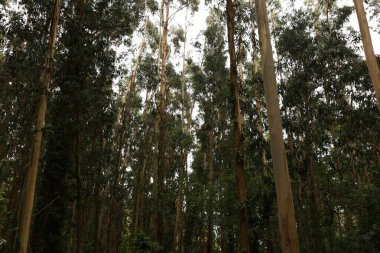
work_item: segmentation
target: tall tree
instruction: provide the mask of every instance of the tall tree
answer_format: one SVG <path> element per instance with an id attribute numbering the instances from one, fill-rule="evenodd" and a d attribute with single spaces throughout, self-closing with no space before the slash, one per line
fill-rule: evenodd
<path id="1" fill-rule="evenodd" d="M 114 171 L 115 160 L 111 158 L 112 150 L 118 146 L 113 145 L 111 135 L 115 117 L 115 104 L 113 100 L 112 81 L 116 73 L 115 64 L 116 51 L 111 47 L 119 42 L 124 35 L 128 37 L 140 19 L 141 6 L 123 1 L 114 1 L 109 4 L 100 0 L 92 4 L 86 1 L 78 1 L 73 4 L 64 5 L 65 21 L 63 25 L 61 43 L 54 86 L 51 114 L 51 130 L 48 134 L 47 150 L 40 183 L 37 205 L 42 212 L 35 216 L 34 223 L 38 229 L 34 229 L 32 248 L 34 252 L 63 251 L 77 252 L 92 249 L 96 243 L 101 247 L 101 251 L 115 252 L 122 247 L 125 217 L 125 187 L 125 172 L 120 169 L 118 186 L 114 187 L 113 183 L 117 175 Z M 100 224 L 96 230 L 96 236 L 101 238 L 101 242 L 87 243 L 88 238 L 95 238 L 93 224 Z M 101 198 L 98 207 L 94 199 L 94 192 Z M 84 210 L 96 210 L 98 215 L 91 216 Z M 117 205 L 116 211 L 109 206 Z M 102 225 L 109 221 L 109 226 Z"/>
<path id="2" fill-rule="evenodd" d="M 299 249 L 293 199 L 284 142 L 283 138 L 281 118 L 275 72 L 272 47 L 270 39 L 269 25 L 266 4 L 266 0 L 256 0 L 257 19 L 261 51 L 261 57 L 263 72 L 265 95 L 268 114 L 270 145 L 275 179 L 277 200 L 278 214 L 280 230 L 282 252 L 287 253 L 298 253 Z"/>
<path id="3" fill-rule="evenodd" d="M 146 0 L 129 1 L 121 0 L 61 0 L 60 20 L 43 135 L 30 233 L 29 251 L 34 253 L 95 252 L 115 253 L 126 252 L 226 253 L 242 251 L 240 213 L 246 207 L 250 251 L 272 253 L 280 251 L 283 233 L 288 243 L 295 243 L 285 235 L 292 224 L 288 188 L 278 190 L 290 176 L 298 233 L 309 240 L 299 240 L 299 251 L 307 253 L 367 253 L 380 251 L 380 200 L 380 173 L 380 121 L 368 68 L 359 50 L 361 41 L 350 27 L 350 16 L 355 9 L 350 6 L 337 5 L 335 0 L 308 0 L 303 4 L 267 0 L 275 50 L 274 60 L 261 36 L 267 54 L 261 54 L 265 66 L 276 63 L 276 76 L 272 67 L 261 68 L 257 28 L 256 13 L 260 14 L 253 0 L 229 1 L 226 12 L 226 1 L 210 0 L 204 10 L 208 13 L 205 30 L 193 37 L 196 26 L 191 28 L 187 37 L 185 27 L 176 24 L 185 16 L 185 8 L 197 6 L 197 0 L 180 0 L 176 1 Z M 17 252 L 25 191 L 23 184 L 26 180 L 41 92 L 40 78 L 48 52 L 52 11 L 55 1 L 39 1 L 21 0 L 17 2 L 0 1 L 0 253 Z M 240 203 L 236 165 L 243 160 L 246 201 Z M 283 137 L 277 146 L 273 143 L 273 115 L 282 117 Z M 376 13 L 377 0 L 367 0 L 365 4 L 369 23 Z M 280 103 L 271 103 L 268 98 L 278 95 L 265 86 L 277 80 Z M 162 82 L 165 86 L 164 116 L 160 123 L 160 91 Z M 280 113 L 265 109 L 265 89 L 269 105 L 280 106 Z M 278 180 L 278 160 L 282 160 L 283 177 Z M 240 130 L 241 147 L 236 145 L 236 129 Z M 289 172 L 284 161 L 282 141 L 285 145 Z M 278 195 L 279 223 L 276 216 L 276 189 Z M 167 29 L 167 50 L 163 50 L 165 29 Z M 156 213 L 158 218 L 157 226 L 152 221 Z M 139 24 L 143 12 L 146 22 Z M 265 113 L 270 113 L 270 128 Z M 231 44 L 235 52 L 229 58 Z M 198 14 L 199 21 L 206 17 Z"/>
<path id="4" fill-rule="evenodd" d="M 40 79 L 41 83 L 41 95 L 38 110 L 34 139 L 32 150 L 32 155 L 30 167 L 26 178 L 25 191 L 24 190 L 23 216 L 21 225 L 20 238 L 19 253 L 27 253 L 31 221 L 33 209 L 37 175 L 41 151 L 43 129 L 45 125 L 45 118 L 47 107 L 49 89 L 52 75 L 51 76 L 52 71 L 57 35 L 61 1 L 60 0 L 56 0 L 54 6 L 50 27 L 49 46 Z"/>
<path id="5" fill-rule="evenodd" d="M 160 46 L 159 50 L 161 61 L 161 67 L 160 72 L 161 76 L 159 84 L 158 100 L 157 103 L 155 125 L 156 138 L 155 145 L 155 154 L 153 172 L 153 178 L 154 182 L 153 187 L 154 209 L 152 217 L 152 238 L 159 243 L 162 243 L 162 234 L 160 231 L 162 224 L 162 217 L 164 181 L 164 174 L 166 165 L 165 156 L 165 126 L 167 117 L 166 116 L 166 71 L 167 63 L 169 22 L 170 0 L 162 0 L 161 12 L 164 13 L 163 26 L 163 35 L 160 34 Z"/>
<path id="6" fill-rule="evenodd" d="M 234 153 L 235 157 L 234 164 L 237 183 L 237 196 L 239 212 L 239 241 L 241 249 L 245 252 L 250 252 L 249 235 L 248 227 L 247 206 L 246 207 L 247 202 L 244 169 L 244 154 L 242 134 L 242 123 L 243 117 L 241 116 L 239 87 L 236 57 L 235 52 L 235 24 L 234 26 L 235 21 L 234 8 L 232 0 L 227 0 L 226 8 L 227 22 L 228 47 L 230 59 L 230 78 L 231 94 L 233 102 L 234 139 Z"/>
<path id="7" fill-rule="evenodd" d="M 378 63 L 374 51 L 370 33 L 363 2 L 362 0 L 354 0 L 355 7 L 359 24 L 362 39 L 365 55 L 367 64 L 369 72 L 373 85 L 377 101 L 379 111 L 380 113 L 380 71 Z"/>
<path id="8" fill-rule="evenodd" d="M 184 141 L 181 146 L 181 162 L 178 175 L 178 191 L 176 200 L 175 204 L 176 210 L 175 223 L 173 237 L 172 248 L 172 252 L 177 252 L 180 248 L 182 237 L 183 217 L 184 188 L 185 181 L 188 156 L 188 152 L 185 145 Z M 188 132 L 190 126 L 190 122 L 185 125 L 186 112 L 190 109 L 186 106 L 185 97 L 186 92 L 187 94 L 186 83 L 186 51 L 188 19 L 188 8 L 186 8 L 184 31 L 183 51 L 182 56 L 182 62 L 181 85 L 181 133 L 184 134 Z"/>

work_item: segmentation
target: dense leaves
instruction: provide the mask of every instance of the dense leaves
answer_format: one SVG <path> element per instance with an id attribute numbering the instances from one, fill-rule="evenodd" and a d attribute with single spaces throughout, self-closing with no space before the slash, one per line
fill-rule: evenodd
<path id="1" fill-rule="evenodd" d="M 136 252 L 226 253 L 239 252 L 239 210 L 247 208 L 251 252 L 280 252 L 276 200 L 261 68 L 254 6 L 246 1 L 235 1 L 235 46 L 237 57 L 239 95 L 242 114 L 242 129 L 243 151 L 234 155 L 234 119 L 229 77 L 225 1 L 207 1 L 206 28 L 195 36 L 188 31 L 193 15 L 199 8 L 199 1 L 68 1 L 62 3 L 55 59 L 52 68 L 52 78 L 37 184 L 30 243 L 30 252 L 43 253 L 89 252 L 102 253 Z M 287 8 L 278 1 L 269 1 L 270 24 L 275 50 L 276 69 L 285 142 L 293 193 L 301 253 L 380 252 L 380 118 L 367 67 L 360 50 L 362 40 L 349 21 L 354 9 L 349 6 L 340 6 L 334 1 L 311 1 L 299 8 Z M 39 79 L 48 47 L 49 25 L 52 17 L 53 1 L 0 1 L 0 252 L 17 252 L 22 211 L 22 196 L 30 160 L 38 102 L 41 91 Z M 243 159 L 248 201 L 238 203 L 234 163 L 236 155 Z M 163 7 L 168 3 L 170 8 L 167 63 L 163 74 Z M 164 112 L 159 110 L 162 73 L 167 79 Z M 378 20 L 377 1 L 368 1 L 371 19 Z M 159 147 L 163 156 L 157 169 L 156 158 Z M 159 237 L 155 240 L 155 220 L 159 221 Z M 157 188 L 159 201 L 157 206 L 154 193 Z M 158 132 L 157 117 L 162 116 Z"/>

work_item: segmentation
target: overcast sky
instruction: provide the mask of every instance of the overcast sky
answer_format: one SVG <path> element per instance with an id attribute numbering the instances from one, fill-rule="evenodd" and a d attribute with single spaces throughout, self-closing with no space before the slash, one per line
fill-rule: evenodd
<path id="1" fill-rule="evenodd" d="M 201 0 L 201 4 L 198 12 L 194 14 L 194 16 L 188 18 L 192 25 L 188 27 L 189 37 L 189 44 L 195 41 L 201 30 L 203 30 L 207 27 L 205 21 L 208 15 L 208 8 L 206 8 L 204 4 L 204 0 Z M 380 54 L 380 35 L 372 30 L 371 29 L 371 33 L 374 49 L 376 54 Z M 359 31 L 358 20 L 357 19 L 355 11 L 350 18 L 350 22 L 353 28 L 357 31 Z M 184 20 L 184 12 L 179 15 L 178 14 L 173 22 L 183 25 L 185 21 Z M 352 6 L 354 5 L 352 0 L 338 0 L 338 5 L 341 6 L 347 5 Z M 285 0 L 281 2 L 285 10 L 289 10 L 291 7 L 289 0 Z M 295 7 L 298 8 L 304 6 L 304 0 L 295 0 Z M 188 54 L 193 55 L 194 49 L 188 46 L 188 50 L 189 50 Z M 364 56 L 363 52 L 360 53 Z"/>

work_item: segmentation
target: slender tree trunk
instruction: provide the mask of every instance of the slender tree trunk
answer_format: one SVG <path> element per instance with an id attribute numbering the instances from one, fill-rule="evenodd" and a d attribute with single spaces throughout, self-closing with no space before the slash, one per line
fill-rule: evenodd
<path id="1" fill-rule="evenodd" d="M 71 216 L 69 219 L 69 225 L 67 231 L 66 252 L 73 252 L 73 224 L 75 224 L 76 210 L 76 201 L 69 205 L 71 205 L 70 209 L 71 211 Z"/>
<path id="2" fill-rule="evenodd" d="M 159 29 L 159 41 L 158 50 L 157 69 L 159 74 L 161 70 L 160 67 L 160 62 L 162 54 L 162 31 L 164 16 L 164 12 L 165 0 L 161 0 L 160 12 Z"/>
<path id="3" fill-rule="evenodd" d="M 144 146 L 140 152 L 140 158 L 139 169 L 137 177 L 134 197 L 135 195 L 134 212 L 132 218 L 131 238 L 134 239 L 139 231 L 140 231 L 142 219 L 141 220 L 142 215 L 141 212 L 143 204 L 143 200 L 145 179 L 147 162 L 149 155 L 150 146 L 152 142 L 152 136 L 150 132 L 150 128 L 151 127 L 147 126 L 148 122 L 148 112 L 151 106 L 150 99 L 150 93 L 151 92 L 147 91 L 145 102 L 145 106 L 143 114 L 143 124 L 145 127 L 144 131 L 143 136 L 147 136 L 144 142 Z"/>
<path id="4" fill-rule="evenodd" d="M 143 35 L 142 40 L 139 46 L 138 52 L 135 58 L 135 62 L 131 72 L 130 82 L 128 84 L 129 89 L 126 96 L 122 98 L 123 102 L 121 113 L 121 124 L 118 142 L 118 146 L 117 151 L 118 149 L 116 160 L 115 170 L 118 171 L 122 162 L 122 152 L 125 141 L 125 132 L 132 108 L 131 107 L 132 101 L 135 96 L 136 81 L 138 70 L 140 65 L 141 57 L 146 45 L 145 38 L 145 34 L 147 27 L 147 19 L 145 22 Z M 119 174 L 118 172 L 115 174 Z"/>
<path id="5" fill-rule="evenodd" d="M 182 147 L 181 154 L 181 165 L 178 178 L 178 193 L 175 204 L 176 208 L 176 214 L 174 231 L 173 238 L 172 248 L 172 252 L 176 252 L 180 250 L 180 244 L 182 236 L 182 209 L 183 205 L 184 185 L 186 169 L 187 161 L 187 152 L 185 148 L 186 147 Z M 181 124 L 182 134 L 185 130 L 185 110 L 186 112 L 185 99 L 186 86 L 185 73 L 186 68 L 185 65 L 186 50 L 187 36 L 187 19 L 188 9 L 186 9 L 185 22 L 185 29 L 184 45 L 182 59 L 182 65 L 181 88 L 181 98 L 182 102 L 181 115 Z"/>
<path id="6" fill-rule="evenodd" d="M 52 64 L 54 56 L 58 27 L 58 23 L 60 11 L 60 0 L 56 0 L 52 17 L 50 29 L 49 47 L 43 69 L 40 80 L 41 80 L 42 90 L 38 111 L 36 127 L 32 152 L 31 162 L 26 180 L 23 213 L 20 236 L 20 242 L 19 253 L 25 253 L 27 252 L 31 220 L 33 209 L 36 182 L 42 142 L 42 133 L 44 126 L 47 107 L 49 87 L 51 80 Z"/>
<path id="7" fill-rule="evenodd" d="M 375 55 L 372 43 L 371 37 L 364 7 L 362 0 L 354 0 L 358 20 L 362 39 L 366 60 L 369 71 L 370 76 L 372 81 L 375 93 L 377 100 L 377 104 L 380 112 L 380 73 L 379 66 L 377 62 L 377 59 Z"/>
<path id="8" fill-rule="evenodd" d="M 257 115 L 256 128 L 259 134 L 261 150 L 261 157 L 264 174 L 267 175 L 267 156 L 265 146 L 264 132 L 263 125 L 264 125 L 261 113 L 261 107 L 260 96 L 261 96 L 259 87 L 258 82 L 256 82 L 255 93 L 255 103 L 256 101 L 255 110 Z M 253 1 L 255 0 L 250 0 L 251 15 L 251 19 L 252 41 L 253 39 L 252 48 L 252 54 L 253 68 L 252 68 L 254 80 L 257 80 L 258 65 L 259 65 L 257 58 L 257 48 L 256 50 L 257 41 L 255 37 L 255 33 L 256 27 L 254 21 L 255 14 L 254 9 L 255 7 Z"/>
<path id="9" fill-rule="evenodd" d="M 231 93 L 233 97 L 234 138 L 235 159 L 234 163 L 237 182 L 237 198 L 239 206 L 239 238 L 240 248 L 245 252 L 250 253 L 248 226 L 246 191 L 244 171 L 243 146 L 241 135 L 242 127 L 242 121 L 240 108 L 238 80 L 234 40 L 234 9 L 232 0 L 227 0 L 226 10 L 227 14 L 227 24 L 228 40 L 230 60 L 230 75 Z"/>
<path id="10" fill-rule="evenodd" d="M 101 187 L 102 187 L 99 182 L 100 178 L 102 177 L 102 173 L 101 166 L 99 166 L 96 173 L 97 173 L 96 183 L 95 188 L 95 202 L 96 200 L 95 206 L 94 229 L 93 233 L 94 237 L 92 238 L 94 239 L 93 246 L 93 253 L 103 252 L 102 251 L 102 240 L 101 236 L 102 222 L 103 202 L 102 191 Z"/>
<path id="11" fill-rule="evenodd" d="M 83 193 L 84 189 L 83 184 L 81 172 L 81 162 L 80 155 L 81 143 L 79 133 L 76 134 L 78 134 L 75 140 L 75 163 L 76 185 L 76 210 L 77 208 L 76 215 L 76 253 L 80 253 L 82 249 L 83 235 L 83 228 L 84 224 L 83 215 Z M 77 122 L 81 121 L 80 120 L 78 115 L 77 118 Z"/>
<path id="12" fill-rule="evenodd" d="M 277 86 L 276 81 L 272 48 L 270 37 L 268 20 L 265 0 L 256 0 L 257 17 L 261 50 L 262 64 L 263 68 L 266 103 L 268 114 L 270 143 L 274 172 L 276 189 L 278 212 L 281 240 L 282 253 L 298 253 L 299 249 L 293 199 L 284 144 L 282 132 L 282 127 Z"/>
<path id="13" fill-rule="evenodd" d="M 146 45 L 145 36 L 147 28 L 147 20 L 145 20 L 144 27 L 144 31 L 142 35 L 142 40 L 139 47 L 131 73 L 130 80 L 128 83 L 128 91 L 125 97 L 123 97 L 123 105 L 121 115 L 121 125 L 118 142 L 118 149 L 116 162 L 115 169 L 117 172 L 116 174 L 120 174 L 118 172 L 120 169 L 127 161 L 122 157 L 122 152 L 125 142 L 125 133 L 128 121 L 130 117 L 132 108 L 132 101 L 135 97 L 136 81 L 137 75 L 141 60 L 142 55 Z M 138 223 L 136 212 L 136 208 L 139 203 L 135 200 L 134 211 L 132 214 L 132 223 L 131 230 L 132 238 L 135 238 L 135 227 Z M 137 193 L 132 196 L 139 196 L 139 189 L 140 173 L 138 173 L 136 182 L 135 191 Z M 115 183 L 115 187 L 119 184 L 122 176 L 117 176 Z M 148 96 L 149 91 L 146 95 Z M 144 113 L 145 116 L 145 110 Z"/>
<path id="14" fill-rule="evenodd" d="M 167 53 L 168 39 L 168 27 L 170 4 L 170 0 L 165 0 L 165 7 L 166 7 L 162 39 L 161 52 L 162 55 L 161 60 L 161 77 L 160 81 L 157 112 L 155 121 L 156 143 L 155 142 L 156 151 L 153 169 L 153 189 L 154 209 L 152 217 L 152 236 L 154 240 L 161 244 L 162 233 L 160 232 L 162 221 L 162 211 L 163 179 L 165 151 L 165 126 L 164 128 L 166 109 L 166 67 Z"/>
<path id="15" fill-rule="evenodd" d="M 118 224 L 121 219 L 121 215 L 120 215 L 123 211 L 116 210 L 119 208 L 123 208 L 122 200 L 117 191 L 118 186 L 120 185 L 123 179 L 123 174 L 124 174 L 121 170 L 122 165 L 126 162 L 123 158 L 122 153 L 124 146 L 125 148 L 126 130 L 128 122 L 131 115 L 132 107 L 131 109 L 132 102 L 135 96 L 136 81 L 138 69 L 139 69 L 142 54 L 144 50 L 146 44 L 145 39 L 145 32 L 147 28 L 147 21 L 145 21 L 143 37 L 139 47 L 131 73 L 130 81 L 128 83 L 128 87 L 129 89 L 126 96 L 123 99 L 123 103 L 121 112 L 121 116 L 120 131 L 118 136 L 117 145 L 117 152 L 116 161 L 114 169 L 114 178 L 112 188 L 112 192 L 114 199 L 115 204 L 111 208 L 112 217 L 110 219 L 110 223 L 107 244 L 107 248 L 110 252 L 114 247 L 116 250 L 120 248 L 113 243 L 121 244 L 121 239 L 122 233 L 120 224 Z M 114 233 L 114 236 L 111 234 Z"/>
<path id="16" fill-rule="evenodd" d="M 209 140 L 209 146 L 208 167 L 208 191 L 207 220 L 207 253 L 212 253 L 213 251 L 213 242 L 214 238 L 213 225 L 213 208 L 214 196 L 213 177 L 214 171 L 213 173 L 214 149 L 214 131 L 213 126 L 211 126 Z"/>
<path id="17" fill-rule="evenodd" d="M 206 216 L 207 208 L 207 187 L 205 184 L 202 186 L 203 190 L 201 213 L 201 224 L 200 239 L 201 253 L 207 253 L 207 214 Z M 203 155 L 203 170 L 206 171 L 207 171 L 207 156 L 206 151 Z"/>
<path id="18" fill-rule="evenodd" d="M 255 109 L 257 117 L 256 124 L 256 128 L 259 134 L 260 149 L 261 155 L 261 159 L 263 171 L 265 176 L 269 175 L 267 167 L 267 161 L 266 142 L 264 137 L 264 133 L 263 124 L 264 126 L 261 110 L 261 100 L 260 102 L 261 94 L 259 84 L 257 80 L 257 76 L 258 68 L 259 64 L 257 56 L 258 56 L 258 52 L 256 46 L 257 46 L 257 42 L 254 31 L 256 30 L 255 21 L 254 22 L 255 13 L 254 9 L 255 7 L 253 1 L 255 0 L 250 0 L 251 15 L 251 19 L 252 41 L 253 39 L 252 48 L 252 55 L 253 67 L 252 69 L 255 82 L 254 97 L 255 95 Z"/>
<path id="19" fill-rule="evenodd" d="M 311 204 L 310 207 L 311 211 L 313 228 L 312 227 L 314 246 L 315 252 L 322 253 L 327 252 L 325 242 L 325 236 L 323 231 L 321 228 L 322 224 L 321 223 L 321 216 L 323 216 L 323 209 L 322 204 L 320 198 L 320 193 L 319 189 L 318 176 L 315 165 L 316 161 L 314 159 L 314 155 L 312 149 L 313 148 L 309 148 L 308 157 L 307 156 L 309 173 L 310 200 Z"/>

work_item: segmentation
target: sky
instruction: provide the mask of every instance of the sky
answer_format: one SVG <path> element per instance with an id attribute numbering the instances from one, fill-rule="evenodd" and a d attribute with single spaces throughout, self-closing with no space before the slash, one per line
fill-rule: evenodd
<path id="1" fill-rule="evenodd" d="M 200 3 L 199 11 L 192 16 L 193 17 L 188 17 L 191 25 L 188 28 L 189 39 L 188 43 L 193 43 L 197 38 L 197 37 L 202 29 L 203 31 L 206 27 L 206 19 L 208 15 L 208 8 L 204 4 L 204 0 L 201 0 L 201 5 Z M 371 28 L 371 34 L 374 50 L 376 54 L 380 54 L 380 34 L 375 32 Z M 350 24 L 355 30 L 359 32 L 359 26 L 355 11 L 350 17 Z M 184 20 L 184 12 L 178 15 L 173 21 L 179 25 L 183 25 L 185 21 Z M 338 6 L 343 6 L 345 5 L 352 6 L 354 5 L 352 0 L 338 0 Z M 284 9 L 290 9 L 291 5 L 289 0 L 281 1 Z M 304 0 L 295 0 L 294 6 L 297 8 L 304 6 Z M 188 54 L 194 55 L 194 49 L 193 49 L 187 45 L 188 50 Z M 372 23 L 370 21 L 370 25 L 374 25 Z M 362 51 L 361 53 L 363 56 L 364 54 Z"/>
<path id="2" fill-rule="evenodd" d="M 196 40 L 200 40 L 202 43 L 202 31 L 206 29 L 206 19 L 208 15 L 209 8 L 205 5 L 204 0 L 200 0 L 199 10 L 192 15 L 188 14 L 188 25 L 187 30 L 188 37 L 186 45 L 187 57 L 191 56 L 194 61 L 199 63 L 201 61 L 202 53 L 198 51 L 192 46 Z M 184 28 L 186 12 L 186 9 L 183 9 L 175 14 L 168 27 L 180 26 Z M 291 4 L 291 0 L 281 0 L 281 3 L 283 11 L 288 12 L 292 10 L 292 8 L 300 8 L 305 5 L 305 0 L 294 0 L 294 5 Z M 375 54 L 380 55 L 380 34 L 371 29 L 370 30 Z M 141 33 L 134 37 L 132 47 L 127 47 L 126 45 L 122 45 L 117 48 L 118 55 L 126 51 L 130 48 L 138 48 L 141 40 Z M 172 55 L 170 60 L 178 71 L 182 71 L 182 62 L 180 57 Z M 359 26 L 355 11 L 349 18 L 349 24 L 359 33 Z M 354 5 L 352 0 L 337 0 L 338 7 L 346 5 L 350 6 Z M 134 54 L 127 54 L 123 61 L 129 66 L 134 58 Z M 158 24 L 158 18 L 156 14 L 156 17 L 150 19 Z M 176 9 L 172 7 L 170 11 L 171 15 L 176 12 Z M 357 52 L 364 57 L 364 51 Z M 370 22 L 370 26 L 374 26 L 374 22 Z M 182 48 L 181 53 L 182 55 Z"/>

